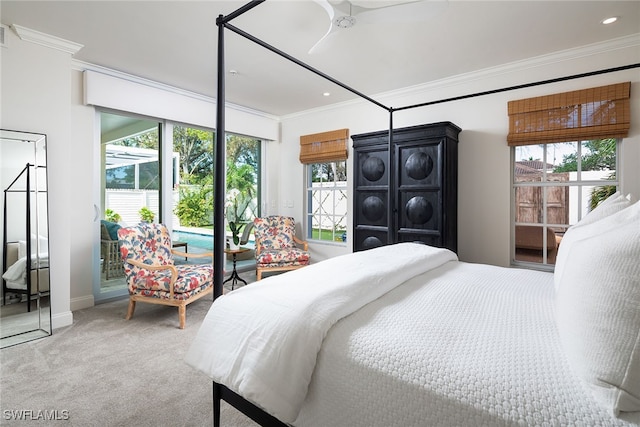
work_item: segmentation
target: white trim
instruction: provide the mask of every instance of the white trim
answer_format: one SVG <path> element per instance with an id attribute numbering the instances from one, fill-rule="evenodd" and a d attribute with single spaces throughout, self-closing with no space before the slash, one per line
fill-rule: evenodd
<path id="1" fill-rule="evenodd" d="M 11 26 L 15 31 L 21 40 L 30 42 L 69 53 L 69 54 L 74 55 L 81 49 L 85 46 L 84 45 L 47 34 L 21 26 L 20 25 L 12 24 Z"/>
<path id="2" fill-rule="evenodd" d="M 80 297 L 71 299 L 70 303 L 70 307 L 72 311 L 74 311 L 92 307 L 95 305 L 95 300 L 93 295 L 87 295 Z"/>
<path id="3" fill-rule="evenodd" d="M 69 326 L 73 324 L 73 313 L 70 311 L 60 313 L 52 314 L 51 321 L 52 329 L 54 330 L 62 327 Z"/>

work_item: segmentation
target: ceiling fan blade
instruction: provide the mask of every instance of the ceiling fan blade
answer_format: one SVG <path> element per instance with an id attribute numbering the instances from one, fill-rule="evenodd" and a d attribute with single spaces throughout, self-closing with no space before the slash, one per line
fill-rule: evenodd
<path id="1" fill-rule="evenodd" d="M 326 50 L 330 40 L 335 37 L 337 33 L 340 30 L 331 20 L 329 29 L 325 35 L 317 42 L 314 45 L 308 52 L 310 54 L 316 54 L 321 53 Z"/>
<path id="2" fill-rule="evenodd" d="M 328 0 L 314 0 L 318 5 L 324 9 L 327 14 L 329 18 L 329 27 L 327 31 L 311 48 L 308 53 L 311 54 L 319 52 L 324 41 L 335 31 L 335 27 L 333 23 L 335 12 L 333 7 Z"/>

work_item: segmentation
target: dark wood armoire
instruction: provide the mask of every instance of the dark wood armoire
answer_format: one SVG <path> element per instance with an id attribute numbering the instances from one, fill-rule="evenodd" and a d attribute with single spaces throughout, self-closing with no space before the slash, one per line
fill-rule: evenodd
<path id="1" fill-rule="evenodd" d="M 390 153 L 389 151 L 389 130 L 352 135 L 354 151 L 354 177 L 353 214 L 354 228 L 353 251 L 359 251 L 391 243 L 418 241 L 457 252 L 457 180 L 458 134 L 462 130 L 451 122 L 437 123 L 394 129 Z"/>

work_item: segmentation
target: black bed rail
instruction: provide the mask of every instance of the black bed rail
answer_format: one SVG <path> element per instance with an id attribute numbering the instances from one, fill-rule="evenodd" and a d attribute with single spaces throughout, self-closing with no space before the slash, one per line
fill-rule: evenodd
<path id="1" fill-rule="evenodd" d="M 257 423 L 264 427 L 289 427 L 289 425 L 280 421 L 257 406 L 242 397 L 225 386 L 219 383 L 213 382 L 214 420 L 214 427 L 220 427 L 220 403 L 222 399 Z"/>

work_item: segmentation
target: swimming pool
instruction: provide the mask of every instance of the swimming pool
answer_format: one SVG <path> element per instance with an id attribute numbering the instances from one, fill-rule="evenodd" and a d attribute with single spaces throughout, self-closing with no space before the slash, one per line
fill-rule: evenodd
<path id="1" fill-rule="evenodd" d="M 175 242 L 184 242 L 188 244 L 188 246 L 193 247 L 201 248 L 202 249 L 213 250 L 213 235 L 182 231 L 174 231 L 171 239 Z"/>
<path id="2" fill-rule="evenodd" d="M 183 242 L 187 243 L 189 247 L 195 247 L 212 251 L 213 249 L 213 235 L 193 232 L 181 231 L 174 230 L 172 236 L 172 241 L 177 242 Z M 251 239 L 246 246 L 253 247 L 254 242 Z"/>

